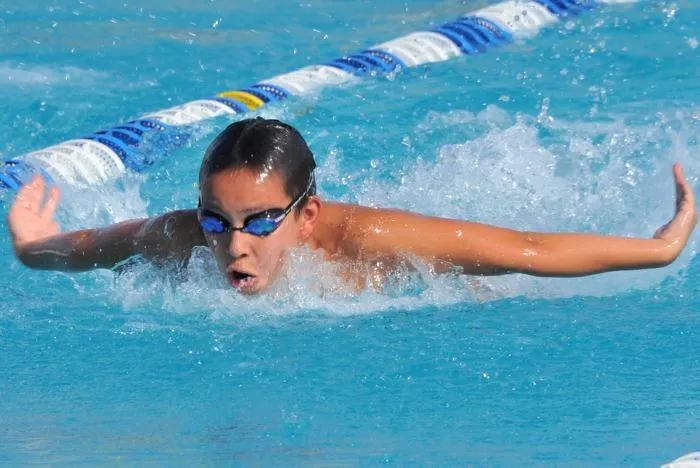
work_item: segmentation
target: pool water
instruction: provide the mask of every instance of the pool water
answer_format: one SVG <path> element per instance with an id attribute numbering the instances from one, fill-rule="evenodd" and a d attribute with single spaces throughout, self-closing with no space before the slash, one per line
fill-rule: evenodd
<path id="1" fill-rule="evenodd" d="M 14 257 L 4 224 L 0 254 L 5 263 L 0 290 L 0 464 L 174 465 L 513 465 L 657 466 L 698 448 L 700 405 L 700 265 L 697 233 L 676 263 L 659 270 L 614 273 L 579 279 L 542 279 L 519 275 L 477 279 L 400 272 L 386 291 L 352 295 L 334 280 L 332 267 L 315 262 L 313 252 L 295 252 L 285 278 L 266 296 L 245 299 L 223 285 L 207 251 L 199 251 L 184 276 L 140 264 L 120 276 L 107 271 L 73 274 L 27 270 Z M 486 54 L 415 68 L 393 77 L 375 77 L 262 109 L 257 114 L 289 121 L 307 137 L 319 163 L 319 190 L 327 198 L 485 222 L 520 229 L 648 236 L 669 219 L 674 206 L 671 162 L 681 161 L 693 187 L 700 190 L 699 4 L 690 0 L 677 0 L 608 6 L 565 21 L 534 37 Z M 233 7 L 223 2 L 39 1 L 0 5 L 1 158 L 7 159 L 151 112 L 323 61 L 417 30 L 433 27 L 489 3 L 482 1 L 247 2 Z M 81 189 L 65 187 L 59 218 L 64 229 L 77 229 L 194 206 L 197 168 L 209 140 L 230 121 L 221 118 L 200 124 L 190 145 L 161 158 L 146 173 L 128 175 L 112 185 Z M 3 193 L 3 214 L 12 194 Z"/>

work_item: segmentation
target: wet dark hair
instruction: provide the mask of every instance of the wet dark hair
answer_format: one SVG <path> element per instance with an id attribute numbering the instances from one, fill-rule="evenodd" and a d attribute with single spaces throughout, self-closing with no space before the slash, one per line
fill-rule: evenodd
<path id="1" fill-rule="evenodd" d="M 207 148 L 199 173 L 199 187 L 210 176 L 226 170 L 245 169 L 261 172 L 266 171 L 278 173 L 283 179 L 285 192 L 292 200 L 303 193 L 311 185 L 307 193 L 296 207 L 298 213 L 308 197 L 317 193 L 313 174 L 316 164 L 312 153 L 301 134 L 293 127 L 277 120 L 259 118 L 241 120 L 230 125 L 219 134 Z"/>

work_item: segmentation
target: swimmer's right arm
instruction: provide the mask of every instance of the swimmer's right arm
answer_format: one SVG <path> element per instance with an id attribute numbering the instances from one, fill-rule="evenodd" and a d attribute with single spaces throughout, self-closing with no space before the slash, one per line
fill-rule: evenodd
<path id="1" fill-rule="evenodd" d="M 30 268 L 69 271 L 83 271 L 100 268 L 112 268 L 137 254 L 151 260 L 166 259 L 186 260 L 195 245 L 201 245 L 204 240 L 196 222 L 196 216 L 193 210 L 171 212 L 160 217 L 132 220 L 100 228 L 61 233 L 60 227 L 53 218 L 61 193 L 53 186 L 44 201 L 45 181 L 38 176 L 22 187 L 8 213 L 8 223 L 15 253 L 22 262 Z"/>

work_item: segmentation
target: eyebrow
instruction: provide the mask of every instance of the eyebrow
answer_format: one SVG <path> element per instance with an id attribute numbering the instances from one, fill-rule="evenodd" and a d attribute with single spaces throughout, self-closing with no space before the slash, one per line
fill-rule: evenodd
<path id="1" fill-rule="evenodd" d="M 228 221 L 226 216 L 219 212 L 205 207 L 200 207 L 201 212 L 206 215 L 215 217 L 222 218 Z"/>
<path id="2" fill-rule="evenodd" d="M 254 207 L 242 211 L 242 215 L 243 214 L 247 216 L 254 214 L 265 212 L 270 210 L 279 209 L 279 207 L 266 207 L 268 208 L 262 207 Z"/>
<path id="3" fill-rule="evenodd" d="M 268 207 L 268 208 L 257 206 L 259 207 L 253 207 L 242 211 L 241 214 L 245 217 L 255 214 L 262 213 L 270 210 L 283 209 L 278 207 Z M 203 206 L 201 208 L 202 212 L 219 217 L 221 217 L 228 220 L 228 216 L 224 215 L 221 211 L 219 207 L 215 205 L 211 208 Z"/>

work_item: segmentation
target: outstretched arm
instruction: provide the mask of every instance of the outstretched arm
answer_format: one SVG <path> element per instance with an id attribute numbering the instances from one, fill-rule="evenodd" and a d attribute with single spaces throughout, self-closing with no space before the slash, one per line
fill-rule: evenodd
<path id="1" fill-rule="evenodd" d="M 8 213 L 8 223 L 16 255 L 26 265 L 32 268 L 71 271 L 83 271 L 98 268 L 111 268 L 137 254 L 150 259 L 177 258 L 183 260 L 189 257 L 192 247 L 205 241 L 198 227 L 194 211 L 177 211 L 156 218 L 132 220 L 100 228 L 61 233 L 59 225 L 53 220 L 60 196 L 58 188 L 52 187 L 44 201 L 45 181 L 38 175 L 28 184 L 21 188 Z"/>
<path id="2" fill-rule="evenodd" d="M 650 239 L 645 239 L 573 233 L 545 233 L 523 232 L 476 223 L 422 216 L 406 212 L 387 210 L 359 210 L 353 214 L 354 221 L 349 224 L 347 238 L 362 239 L 348 251 L 357 251 L 357 256 L 371 258 L 375 256 L 409 254 L 417 255 L 434 264 L 438 270 L 445 270 L 455 266 L 461 267 L 466 274 L 493 275 L 516 272 L 542 276 L 582 276 L 609 271 L 663 267 L 673 262 L 684 248 L 697 222 L 697 214 L 693 192 L 683 175 L 681 167 L 676 164 L 673 169 L 676 187 L 676 209 L 674 217 Z"/>

